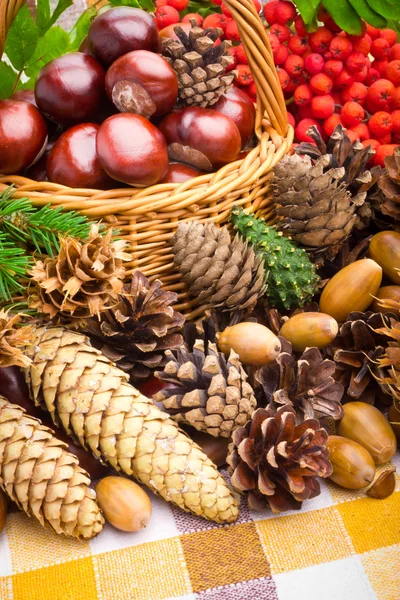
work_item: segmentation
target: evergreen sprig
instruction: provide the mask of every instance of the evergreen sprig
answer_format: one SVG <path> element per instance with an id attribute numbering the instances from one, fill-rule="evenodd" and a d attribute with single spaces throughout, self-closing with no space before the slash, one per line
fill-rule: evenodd
<path id="1" fill-rule="evenodd" d="M 23 249 L 19 247 L 12 241 L 8 237 L 3 231 L 0 235 L 0 298 L 3 300 L 10 300 L 15 292 L 24 290 L 24 286 L 20 283 L 20 279 L 26 274 L 32 258 L 28 256 Z"/>
<path id="2" fill-rule="evenodd" d="M 0 196 L 0 231 L 8 236 L 10 240 L 23 245 L 31 245 L 39 252 L 44 252 L 52 257 L 59 249 L 59 243 L 58 239 L 60 235 L 67 235 L 82 240 L 87 239 L 90 231 L 90 223 L 86 217 L 74 211 L 65 211 L 63 207 L 51 208 L 48 204 L 40 209 L 36 209 L 28 198 L 15 199 L 11 198 L 16 190 L 12 187 L 8 187 Z"/>

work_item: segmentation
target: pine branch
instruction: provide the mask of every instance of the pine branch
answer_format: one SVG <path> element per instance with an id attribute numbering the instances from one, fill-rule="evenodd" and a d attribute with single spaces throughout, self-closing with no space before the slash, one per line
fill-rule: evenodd
<path id="1" fill-rule="evenodd" d="M 47 205 L 38 210 L 32 204 L 28 198 L 12 199 L 15 189 L 10 187 L 0 195 L 0 231 L 5 233 L 18 244 L 34 246 L 40 253 L 44 252 L 51 256 L 59 251 L 59 243 L 58 239 L 60 235 L 66 235 L 82 240 L 87 239 L 90 231 L 90 222 L 86 217 L 74 211 L 65 211 L 63 207 L 52 208 Z"/>
<path id="2" fill-rule="evenodd" d="M 6 233 L 0 233 L 0 301 L 10 300 L 15 292 L 23 290 L 24 286 L 18 280 L 26 275 L 27 270 L 30 263 L 30 258 L 26 255 L 24 250 L 15 245 L 14 242 L 9 240 Z"/>

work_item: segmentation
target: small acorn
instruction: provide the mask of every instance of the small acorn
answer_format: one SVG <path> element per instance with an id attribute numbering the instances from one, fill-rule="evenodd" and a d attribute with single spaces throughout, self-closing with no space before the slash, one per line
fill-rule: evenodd
<path id="1" fill-rule="evenodd" d="M 290 342 L 294 351 L 298 352 L 302 352 L 308 347 L 313 347 L 322 348 L 330 344 L 336 338 L 338 331 L 338 323 L 334 318 L 326 314 L 317 312 L 303 312 L 295 315 L 288 319 L 283 325 L 280 330 L 280 335 Z"/>
<path id="2" fill-rule="evenodd" d="M 0 533 L 2 532 L 5 526 L 7 515 L 8 509 L 7 504 L 7 500 L 4 492 L 0 489 Z"/>
<path id="3" fill-rule="evenodd" d="M 382 231 L 372 237 L 369 247 L 369 253 L 372 259 L 378 263 L 382 268 L 385 275 L 395 284 L 400 285 L 400 275 L 399 271 L 400 267 L 400 233 L 393 231 Z"/>
<path id="4" fill-rule="evenodd" d="M 375 312 L 386 313 L 388 312 L 396 314 L 400 317 L 400 310 L 394 307 L 390 307 L 390 302 L 393 301 L 400 304 L 400 285 L 389 285 L 380 287 L 372 304 L 371 309 Z M 382 306 L 381 301 L 385 301 L 385 300 L 389 301 L 388 306 Z"/>
<path id="5" fill-rule="evenodd" d="M 359 443 L 368 450 L 377 465 L 383 464 L 390 460 L 396 452 L 397 442 L 394 432 L 385 416 L 375 407 L 364 402 L 355 401 L 347 403 L 343 406 L 344 415 L 337 427 L 338 434 Z"/>
<path id="6" fill-rule="evenodd" d="M 135 532 L 145 528 L 150 520 L 152 513 L 152 509 L 149 497 L 141 487 L 131 480 L 121 476 L 109 476 L 102 479 L 96 486 L 96 494 L 99 506 L 102 510 L 107 521 L 117 529 L 127 532 Z"/>
<path id="7" fill-rule="evenodd" d="M 372 482 L 374 478 L 376 469 L 373 458 L 365 448 L 353 440 L 343 437 L 335 435 L 330 435 L 327 441 L 326 445 L 329 451 L 329 459 L 333 467 L 333 471 L 330 479 L 335 483 L 343 488 L 356 490 L 364 488 Z"/>
<path id="8" fill-rule="evenodd" d="M 281 344 L 279 339 L 273 332 L 263 325 L 253 322 L 243 322 L 226 328 L 218 337 L 218 345 L 220 350 L 228 357 L 232 349 L 237 353 L 242 364 L 250 366 L 262 366 L 276 359 L 280 352 L 281 348 Z"/>
<path id="9" fill-rule="evenodd" d="M 337 274 L 332 277 L 323 290 L 321 296 L 319 305 L 321 312 L 326 313 L 336 319 L 337 323 L 343 323 L 351 312 L 356 311 L 364 312 L 371 304 L 381 284 L 382 278 L 382 269 L 374 260 L 368 259 L 363 259 L 354 262 L 340 270 Z"/>

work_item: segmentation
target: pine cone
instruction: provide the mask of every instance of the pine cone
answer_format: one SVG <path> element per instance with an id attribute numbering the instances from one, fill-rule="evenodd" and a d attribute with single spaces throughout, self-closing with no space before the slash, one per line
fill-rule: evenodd
<path id="1" fill-rule="evenodd" d="M 379 369 L 378 373 L 374 373 L 376 379 L 381 387 L 383 392 L 392 396 L 398 401 L 400 401 L 400 322 L 392 321 L 391 323 L 375 330 L 376 335 L 381 335 L 385 337 L 385 351 L 376 361 Z"/>
<path id="2" fill-rule="evenodd" d="M 86 539 L 94 537 L 102 530 L 104 522 L 94 492 L 89 488 L 90 480 L 88 474 L 79 465 L 78 459 L 66 450 L 67 445 L 55 438 L 52 431 L 35 418 L 27 415 L 21 407 L 11 404 L 0 395 L 0 486 L 11 499 L 22 510 L 38 519 L 42 526 L 52 528 L 56 533 Z"/>
<path id="3" fill-rule="evenodd" d="M 383 354 L 385 341 L 385 337 L 374 331 L 380 327 L 389 326 L 391 319 L 398 320 L 395 314 L 368 313 L 352 312 L 340 329 L 338 335 L 330 346 L 326 349 L 327 354 L 332 357 L 336 364 L 335 380 L 343 385 L 345 392 L 344 401 L 351 401 L 360 400 L 374 405 L 376 399 L 383 400 L 373 375 L 374 367 L 378 358 Z"/>
<path id="4" fill-rule="evenodd" d="M 198 304 L 204 303 L 209 307 L 220 307 L 222 311 L 251 310 L 265 291 L 265 274 L 261 259 L 257 258 L 252 248 L 236 236 L 233 242 L 227 227 L 217 228 L 212 222 L 205 225 L 197 222 L 179 224 L 177 232 L 172 240 L 175 265 L 179 270 L 193 297 L 197 299 Z"/>
<path id="5" fill-rule="evenodd" d="M 39 328 L 28 352 L 33 364 L 24 371 L 35 404 L 47 409 L 55 423 L 60 422 L 69 435 L 74 434 L 82 446 L 91 450 L 96 457 L 101 458 L 116 469 L 136 478 L 156 493 L 187 511 L 219 523 L 236 521 L 238 514 L 237 502 L 217 469 L 196 444 L 190 440 L 166 414 L 158 409 L 150 399 L 141 394 L 126 381 L 128 376 L 91 345 L 86 336 L 60 328 Z"/>
<path id="6" fill-rule="evenodd" d="M 367 169 L 366 164 L 373 154 L 370 147 L 366 148 L 358 141 L 352 143 L 341 126 L 338 125 L 326 144 L 314 126 L 308 132 L 317 145 L 306 143 L 300 144 L 296 151 L 299 156 L 284 157 L 274 170 L 273 194 L 277 207 L 277 214 L 283 219 L 279 224 L 279 228 L 313 253 L 325 254 L 328 259 L 333 259 L 354 228 L 362 228 L 368 225 L 371 209 L 366 203 L 367 191 L 376 183 L 380 173 L 380 168 Z"/>
<path id="7" fill-rule="evenodd" d="M 152 283 L 139 271 L 135 271 L 130 284 L 125 284 L 117 302 L 111 308 L 102 312 L 99 319 L 90 319 L 84 331 L 89 334 L 93 341 L 109 359 L 117 363 L 118 367 L 127 372 L 135 379 L 140 379 L 148 377 L 154 369 L 164 365 L 166 363 L 164 353 L 166 349 L 178 348 L 184 341 L 180 332 L 185 320 L 183 315 L 175 311 L 171 305 L 177 300 L 177 294 L 162 290 L 162 283 L 157 280 Z"/>
<path id="8" fill-rule="evenodd" d="M 25 354 L 25 349 L 30 345 L 34 330 L 33 326 L 24 325 L 23 327 L 18 327 L 25 315 L 19 314 L 12 315 L 9 311 L 0 310 L 0 367 L 8 367 L 12 366 L 25 367 L 29 366 L 30 360 Z"/>
<path id="9" fill-rule="evenodd" d="M 320 351 L 316 348 L 307 348 L 298 359 L 292 354 L 291 344 L 283 338 L 279 338 L 281 341 L 282 351 L 274 363 L 266 365 L 257 371 L 255 376 L 263 394 L 259 402 L 275 411 L 278 405 L 288 405 L 294 408 L 299 423 L 304 419 L 315 418 L 320 419 L 328 417 L 335 420 L 342 418 L 343 412 L 341 401 L 344 390 L 342 384 L 335 381 L 334 377 L 336 368 L 333 360 L 323 359 Z"/>
<path id="10" fill-rule="evenodd" d="M 179 40 L 168 38 L 162 40 L 162 53 L 174 70 L 178 78 L 179 91 L 178 96 L 180 106 L 196 105 L 203 107 L 211 106 L 217 102 L 221 95 L 230 90 L 233 84 L 236 74 L 232 71 L 228 73 L 226 69 L 234 63 L 234 57 L 230 55 L 228 51 L 233 44 L 226 40 L 215 46 L 215 41 L 220 38 L 223 33 L 222 29 L 201 29 L 193 19 L 191 30 L 187 34 L 179 25 L 173 29 Z"/>
<path id="11" fill-rule="evenodd" d="M 332 466 L 328 459 L 329 452 L 325 446 L 328 436 L 325 430 L 321 429 L 318 420 L 308 419 L 296 426 L 295 411 L 288 407 L 280 407 L 275 415 L 270 409 L 258 409 L 246 426 L 234 431 L 227 460 L 230 467 L 232 485 L 240 492 L 248 492 L 249 506 L 257 511 L 269 506 L 275 514 L 290 509 L 300 509 L 303 501 L 318 496 L 320 492 L 320 486 L 317 477 L 329 477 L 332 472 Z"/>
<path id="12" fill-rule="evenodd" d="M 245 424 L 255 410 L 256 402 L 251 386 L 247 382 L 247 376 L 236 353 L 232 351 L 227 360 L 214 343 L 209 343 L 205 345 L 203 341 L 198 339 L 191 348 L 187 344 L 175 352 L 167 351 L 166 354 L 169 359 L 163 372 L 156 372 L 156 377 L 170 385 L 155 395 L 155 400 L 162 402 L 166 410 L 175 421 L 188 424 L 200 431 L 204 431 L 215 437 L 230 437 L 234 429 Z"/>
<path id="13" fill-rule="evenodd" d="M 378 203 L 379 209 L 383 214 L 391 217 L 396 221 L 400 221 L 400 146 L 394 149 L 394 155 L 385 157 L 385 169 L 378 182 L 378 185 L 381 192 Z"/>
<path id="14" fill-rule="evenodd" d="M 73 238 L 65 237 L 60 237 L 60 253 L 54 258 L 47 257 L 44 261 L 37 261 L 31 272 L 32 279 L 36 284 L 36 292 L 37 296 L 30 299 L 31 306 L 54 318 L 59 313 L 64 317 L 80 319 L 100 314 L 101 311 L 114 305 L 122 288 L 125 270 L 122 265 L 124 260 L 130 260 L 130 255 L 123 252 L 126 243 L 122 240 L 111 242 L 112 233 L 110 229 L 104 237 L 98 233 L 98 226 L 94 224 L 91 229 L 89 240 L 83 243 Z"/>

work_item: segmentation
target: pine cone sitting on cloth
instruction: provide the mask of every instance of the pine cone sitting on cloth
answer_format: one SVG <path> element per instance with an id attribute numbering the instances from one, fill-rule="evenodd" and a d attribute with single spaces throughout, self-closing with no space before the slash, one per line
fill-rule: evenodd
<path id="1" fill-rule="evenodd" d="M 320 492 L 320 486 L 317 477 L 329 477 L 332 472 L 332 466 L 328 459 L 329 452 L 325 445 L 328 437 L 327 431 L 320 429 L 319 421 L 310 418 L 297 425 L 294 410 L 284 405 L 275 414 L 269 409 L 256 409 L 252 419 L 245 427 L 237 429 L 233 434 L 227 461 L 230 467 L 232 485 L 240 492 L 247 492 L 249 506 L 256 510 L 262 510 L 269 506 L 276 513 L 292 509 L 300 509 L 303 501 L 318 496 Z"/>
<path id="2" fill-rule="evenodd" d="M 91 345 L 86 336 L 59 327 L 37 330 L 28 353 L 33 362 L 24 372 L 34 402 L 47 410 L 56 424 L 61 423 L 67 433 L 76 437 L 82 446 L 92 451 L 95 456 L 107 462 L 116 469 L 134 477 L 165 499 L 190 512 L 219 523 L 236 521 L 238 514 L 238 503 L 215 466 L 194 442 L 179 429 L 176 423 L 154 405 L 152 400 L 144 396 L 127 382 L 128 376 Z"/>
<path id="3" fill-rule="evenodd" d="M 95 536 L 102 530 L 104 523 L 94 492 L 89 488 L 90 482 L 89 476 L 79 465 L 78 459 L 66 450 L 67 445 L 57 439 L 49 428 L 43 426 L 39 420 L 26 414 L 21 407 L 11 404 L 4 398 L 0 396 L 0 486 L 5 492 L 22 510 L 38 519 L 42 526 L 52 528 L 56 533 L 79 538 L 89 539 Z"/>
<path id="4" fill-rule="evenodd" d="M 177 300 L 177 294 L 161 289 L 162 283 L 157 280 L 151 283 L 140 271 L 136 271 L 132 278 L 130 284 L 125 284 L 114 306 L 100 314 L 100 319 L 93 318 L 88 321 L 85 330 L 92 340 L 110 360 L 116 362 L 118 367 L 127 372 L 135 379 L 142 379 L 148 377 L 154 369 L 165 365 L 165 350 L 177 348 L 183 343 L 183 338 L 180 332 L 183 326 L 185 319 L 182 314 L 174 310 L 172 304 Z"/>
<path id="5" fill-rule="evenodd" d="M 98 233 L 98 226 L 94 224 L 91 229 L 89 240 L 83 243 L 73 238 L 65 237 L 60 237 L 60 253 L 54 258 L 47 257 L 42 261 L 37 261 L 31 272 L 32 279 L 36 284 L 37 297 L 32 296 L 29 303 L 39 311 L 54 317 L 60 314 L 69 318 L 78 319 L 99 315 L 101 311 L 114 305 L 122 289 L 125 270 L 122 262 L 130 259 L 130 255 L 123 252 L 126 242 L 122 240 L 111 241 L 112 233 L 110 229 L 104 237 Z"/>
<path id="6" fill-rule="evenodd" d="M 162 402 L 166 410 L 175 421 L 188 424 L 200 431 L 204 431 L 216 437 L 230 437 L 234 429 L 246 423 L 255 410 L 256 402 L 251 386 L 247 382 L 247 376 L 236 353 L 232 351 L 227 360 L 214 343 L 209 343 L 205 346 L 203 341 L 198 339 L 191 348 L 186 345 L 173 352 L 169 351 L 165 352 L 169 360 L 162 372 L 157 371 L 156 376 L 165 383 L 172 384 L 155 395 L 155 400 Z"/>
<path id="7" fill-rule="evenodd" d="M 179 24 L 173 28 L 178 40 L 167 38 L 162 40 L 162 52 L 164 57 L 173 68 L 178 78 L 179 93 L 178 91 L 179 105 L 184 106 L 196 105 L 202 107 L 213 106 L 223 94 L 231 89 L 236 75 L 235 71 L 227 72 L 227 68 L 234 64 L 234 57 L 229 54 L 228 50 L 233 44 L 226 39 L 216 46 L 214 42 L 222 36 L 223 30 L 218 28 L 214 29 L 208 28 L 204 30 L 192 18 L 191 22 L 192 28 L 187 34 Z"/>
<path id="8" fill-rule="evenodd" d="M 205 225 L 197 222 L 183 223 L 179 224 L 176 234 L 172 239 L 174 258 L 174 263 L 182 275 L 191 295 L 196 298 L 198 304 L 204 304 L 208 307 L 220 307 L 221 311 L 251 310 L 255 307 L 257 300 L 265 293 L 265 273 L 262 259 L 256 256 L 255 251 L 237 236 L 232 240 L 227 227 L 217 228 L 212 222 Z"/>
<path id="9" fill-rule="evenodd" d="M 342 385 L 334 380 L 334 376 L 336 367 L 334 361 L 323 358 L 320 351 L 316 348 L 307 348 L 298 359 L 293 355 L 291 345 L 287 340 L 281 338 L 282 350 L 275 363 L 263 367 L 256 372 L 255 377 L 262 390 L 262 403 L 274 411 L 280 405 L 286 405 L 294 408 L 297 418 L 297 422 L 311 418 L 319 419 L 329 417 L 335 420 L 342 418 L 343 414 L 343 408 L 341 402 L 344 390 Z"/>

